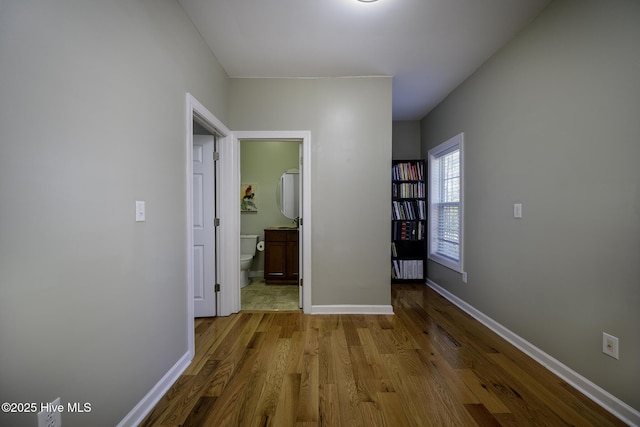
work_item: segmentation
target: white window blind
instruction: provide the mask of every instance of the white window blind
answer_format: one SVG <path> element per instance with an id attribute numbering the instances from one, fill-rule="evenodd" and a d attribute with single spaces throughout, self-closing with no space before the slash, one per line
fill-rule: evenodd
<path id="1" fill-rule="evenodd" d="M 429 221 L 429 258 L 457 271 L 462 272 L 462 198 L 463 191 L 462 166 L 462 146 L 463 134 L 459 134 L 429 151 L 429 157 L 430 183 L 429 206 L 430 210 Z"/>

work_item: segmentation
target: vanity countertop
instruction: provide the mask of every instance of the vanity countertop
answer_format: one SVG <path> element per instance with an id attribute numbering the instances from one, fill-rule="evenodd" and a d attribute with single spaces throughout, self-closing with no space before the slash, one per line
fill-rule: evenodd
<path id="1" fill-rule="evenodd" d="M 284 226 L 272 226 L 264 228 L 267 230 L 297 230 L 295 229 L 299 228 L 294 225 L 286 225 Z"/>

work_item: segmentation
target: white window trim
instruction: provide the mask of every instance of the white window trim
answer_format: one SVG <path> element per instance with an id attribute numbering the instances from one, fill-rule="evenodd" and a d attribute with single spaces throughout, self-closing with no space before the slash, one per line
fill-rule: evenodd
<path id="1" fill-rule="evenodd" d="M 431 149 L 428 153 L 429 188 L 428 207 L 429 211 L 428 220 L 428 259 L 438 263 L 455 271 L 460 273 L 464 272 L 463 264 L 464 254 L 464 148 L 464 133 L 461 133 Z M 456 149 L 457 147 L 460 152 L 460 216 L 459 259 L 457 262 L 448 257 L 442 256 L 436 252 L 436 248 L 432 240 L 432 223 L 435 219 L 432 210 L 434 191 L 432 191 L 432 163 L 438 158 L 446 153 Z"/>

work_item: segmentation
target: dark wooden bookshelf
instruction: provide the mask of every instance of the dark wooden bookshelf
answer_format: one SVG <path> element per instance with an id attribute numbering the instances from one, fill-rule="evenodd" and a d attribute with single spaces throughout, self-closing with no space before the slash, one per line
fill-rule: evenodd
<path id="1" fill-rule="evenodd" d="M 391 263 L 391 282 L 424 282 L 426 278 L 426 245 L 427 229 L 426 166 L 424 160 L 417 159 L 415 160 L 393 160 L 392 165 L 392 201 L 391 248 L 392 252 Z"/>

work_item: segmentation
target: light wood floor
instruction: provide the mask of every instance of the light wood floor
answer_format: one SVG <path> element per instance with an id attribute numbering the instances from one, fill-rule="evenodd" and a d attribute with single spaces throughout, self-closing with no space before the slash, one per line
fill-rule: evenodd
<path id="1" fill-rule="evenodd" d="M 620 426 L 624 424 L 424 285 L 392 285 L 392 300 L 395 316 L 357 315 L 305 315 L 300 312 L 243 312 L 227 317 L 196 320 L 196 356 L 190 366 L 148 416 L 142 426 L 370 426 L 599 426 Z"/>

